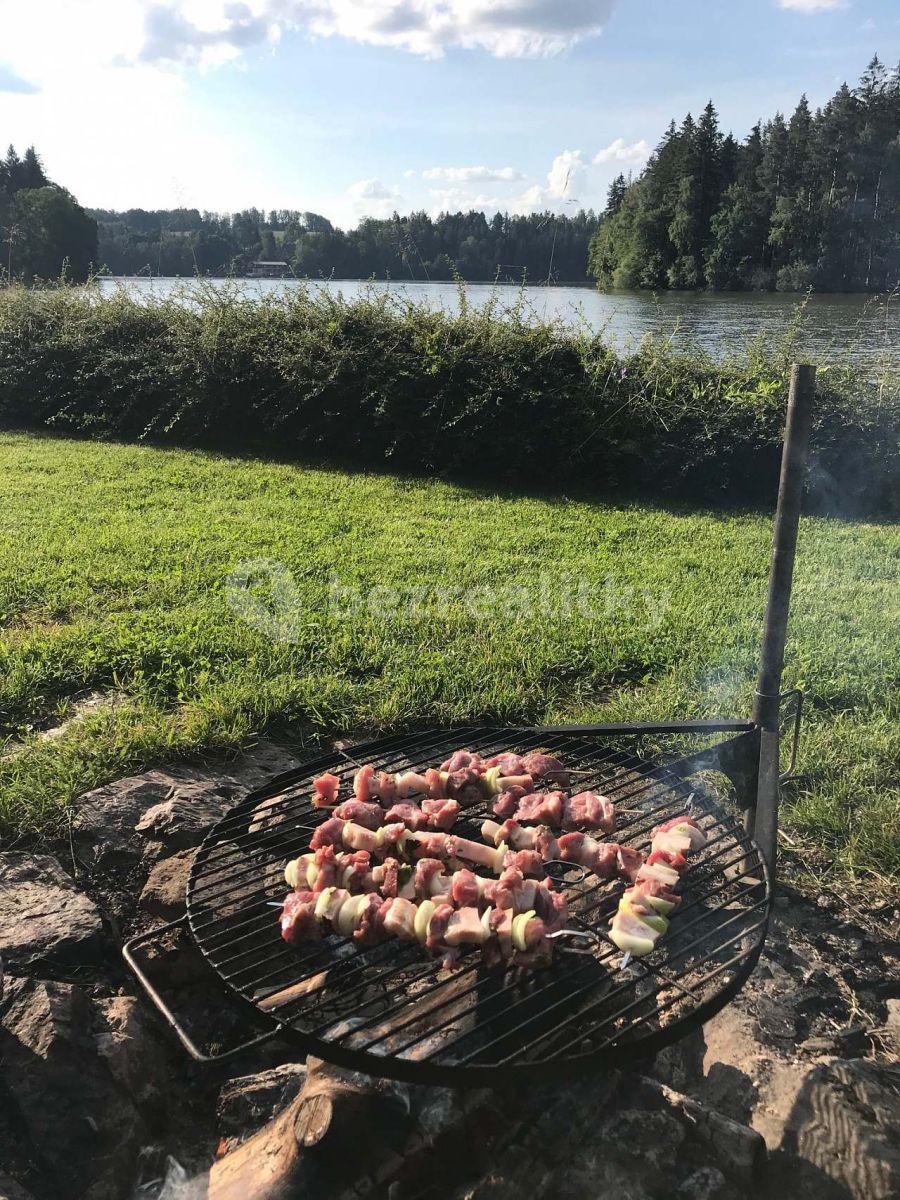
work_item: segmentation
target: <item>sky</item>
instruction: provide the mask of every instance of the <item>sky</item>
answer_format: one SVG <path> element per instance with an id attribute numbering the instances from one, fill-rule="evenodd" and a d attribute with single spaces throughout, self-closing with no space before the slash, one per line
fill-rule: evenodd
<path id="1" fill-rule="evenodd" d="M 900 61 L 900 0 L 0 0 L 0 142 L 36 146 L 50 175 L 88 206 L 120 209 L 188 207 L 225 212 L 252 206 L 316 211 L 347 228 L 362 218 L 412 210 L 564 211 L 603 206 L 608 185 L 620 171 L 638 173 L 669 122 L 714 100 L 724 128 L 743 138 L 757 119 L 792 109 L 804 91 L 814 106 L 823 103 L 845 79 L 853 84 L 875 52 L 890 65 Z"/>

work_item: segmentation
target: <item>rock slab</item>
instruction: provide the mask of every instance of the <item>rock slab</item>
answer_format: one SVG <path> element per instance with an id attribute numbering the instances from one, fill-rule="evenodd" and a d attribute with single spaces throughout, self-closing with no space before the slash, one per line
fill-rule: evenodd
<path id="1" fill-rule="evenodd" d="M 74 985 L 30 979 L 9 979 L 0 1008 L 0 1053 L 4 1066 L 4 1082 L 44 1174 L 53 1181 L 55 1194 L 70 1200 L 111 1200 L 127 1193 L 136 1156 L 145 1133 L 128 1093 L 114 1081 L 97 1049 L 93 1036 L 94 1010 L 86 994 Z"/>
<path id="2" fill-rule="evenodd" d="M 10 1177 L 0 1170 L 0 1200 L 33 1200 L 32 1194 Z"/>
<path id="3" fill-rule="evenodd" d="M 170 857 L 160 860 L 152 869 L 139 899 L 140 906 L 151 914 L 171 920 L 184 914 L 187 882 L 195 850 L 183 850 Z"/>
<path id="4" fill-rule="evenodd" d="M 77 857 L 87 869 L 106 871 L 124 867 L 197 844 L 207 829 L 251 789 L 297 764 L 288 751 L 270 743 L 260 743 L 253 751 L 215 771 L 186 766 L 151 770 L 95 789 L 76 799 L 72 821 L 72 835 Z"/>
<path id="5" fill-rule="evenodd" d="M 57 860 L 50 856 L 10 852 L 0 854 L 0 954 L 8 970 L 32 969 L 37 965 L 94 962 L 102 955 L 103 931 L 99 912 L 91 900 L 79 890 Z"/>
<path id="6" fill-rule="evenodd" d="M 168 1083 L 167 1072 L 170 1044 L 164 1043 L 157 1027 L 148 1016 L 148 1007 L 132 996 L 122 995 L 95 1000 L 93 1006 L 96 1017 L 94 1043 L 113 1080 L 131 1097 L 139 1108 L 157 1109 L 164 1101 Z"/>
<path id="7" fill-rule="evenodd" d="M 786 1141 L 795 1143 L 797 1152 L 827 1177 L 843 1187 L 854 1200 L 893 1200 L 900 1195 L 900 1065 L 857 1059 L 825 1062 L 811 1072 L 789 1118 L 786 1129 Z"/>

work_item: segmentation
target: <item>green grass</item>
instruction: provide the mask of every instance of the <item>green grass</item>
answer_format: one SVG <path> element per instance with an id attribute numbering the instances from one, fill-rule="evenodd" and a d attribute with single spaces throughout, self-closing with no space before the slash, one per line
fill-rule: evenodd
<path id="1" fill-rule="evenodd" d="M 635 720 L 749 712 L 758 651 L 771 535 L 770 515 L 551 499 L 375 475 L 353 474 L 204 454 L 0 433 L 0 740 L 0 831 L 5 842 L 51 835 L 63 828 L 66 806 L 78 792 L 152 762 L 235 749 L 270 729 L 288 726 L 308 743 L 321 735 L 459 721 Z M 844 883 L 874 875 L 900 882 L 899 532 L 897 526 L 803 520 L 785 683 L 807 688 L 810 704 L 798 781 L 787 795 L 786 834 L 814 871 Z M 421 598 L 418 615 L 337 614 L 329 596 L 331 574 L 345 587 L 458 588 L 487 598 L 508 585 L 532 591 L 540 578 L 555 610 L 522 613 L 526 594 L 512 595 L 519 616 L 474 613 L 457 593 Z M 273 640 L 241 620 L 227 603 L 227 578 L 239 562 L 256 557 L 274 558 L 288 567 L 303 608 L 284 628 L 290 640 Z M 65 714 L 87 689 L 114 695 L 118 704 L 74 723 L 58 739 L 41 738 L 36 724 Z M 558 599 L 580 580 L 591 590 L 597 615 L 560 612 Z"/>

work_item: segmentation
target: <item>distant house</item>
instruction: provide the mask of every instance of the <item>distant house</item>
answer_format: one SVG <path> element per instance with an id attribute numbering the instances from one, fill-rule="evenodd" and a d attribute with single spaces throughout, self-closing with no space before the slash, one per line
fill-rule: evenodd
<path id="1" fill-rule="evenodd" d="M 248 274 L 252 277 L 271 278 L 282 278 L 292 273 L 289 264 L 285 261 L 266 261 L 262 260 L 251 263 Z"/>

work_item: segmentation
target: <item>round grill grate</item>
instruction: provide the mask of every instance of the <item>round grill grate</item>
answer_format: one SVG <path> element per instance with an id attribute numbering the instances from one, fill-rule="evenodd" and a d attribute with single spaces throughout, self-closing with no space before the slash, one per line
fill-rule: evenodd
<path id="1" fill-rule="evenodd" d="M 770 906 L 770 885 L 762 857 L 733 814 L 701 788 L 670 773 L 661 761 L 615 744 L 598 745 L 580 734 L 504 729 L 472 729 L 386 739 L 363 747 L 360 761 L 338 753 L 308 763 L 283 786 L 262 789 L 232 810 L 207 836 L 195 858 L 187 890 L 188 920 L 197 945 L 226 984 L 249 1005 L 277 1022 L 305 1051 L 360 1071 L 418 1082 L 456 1085 L 486 1083 L 500 1075 L 547 1077 L 650 1055 L 708 1019 L 736 994 L 756 963 L 764 941 Z M 709 838 L 683 879 L 682 904 L 653 954 L 621 970 L 621 954 L 608 939 L 587 956 L 558 947 L 551 968 L 530 973 L 485 966 L 475 949 L 448 972 L 414 945 L 392 941 L 364 950 L 335 934 L 309 946 L 291 947 L 281 941 L 274 902 L 284 899 L 284 863 L 306 851 L 313 830 L 328 814 L 311 806 L 311 778 L 328 769 L 349 782 L 362 760 L 388 771 L 423 770 L 462 746 L 487 755 L 506 750 L 547 749 L 578 773 L 578 788 L 604 791 L 617 805 L 617 841 L 646 851 L 653 826 L 684 811 L 693 792 L 692 813 Z M 565 889 L 574 922 L 605 936 L 624 884 L 589 878 Z M 466 811 L 453 832 L 478 839 L 488 803 Z"/>

